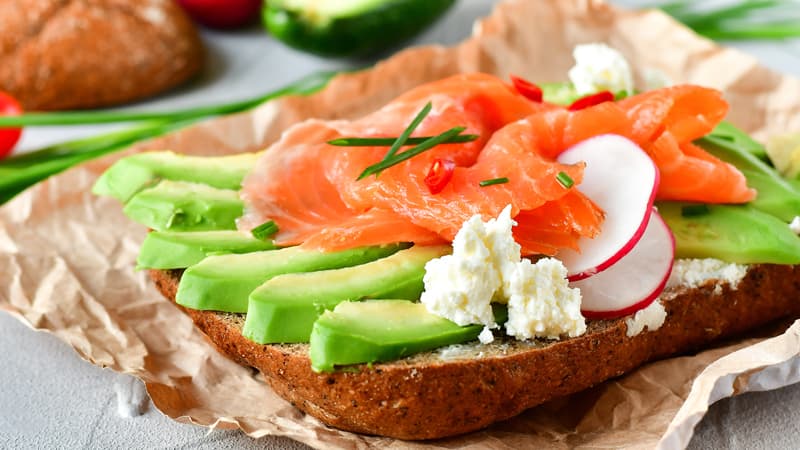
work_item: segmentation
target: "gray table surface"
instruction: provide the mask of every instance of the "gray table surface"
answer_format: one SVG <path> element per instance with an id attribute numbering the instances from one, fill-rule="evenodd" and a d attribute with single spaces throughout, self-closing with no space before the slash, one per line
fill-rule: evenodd
<path id="1" fill-rule="evenodd" d="M 209 431 L 204 428 L 177 423 L 164 416 L 145 400 L 143 415 L 125 419 L 118 411 L 118 390 L 124 391 L 140 383 L 136 379 L 96 367 L 82 360 L 65 344 L 47 333 L 32 331 L 8 314 L 0 313 L 0 413 L 0 448 L 186 448 L 305 449 L 309 447 L 285 438 L 270 437 L 254 440 L 237 431 Z M 365 63 L 325 60 L 302 54 L 279 45 L 257 29 L 233 33 L 204 32 L 204 37 L 210 50 L 212 63 L 200 79 L 188 86 L 170 94 L 131 106 L 126 109 L 167 109 L 246 98 L 276 88 L 314 71 L 346 68 Z M 774 391 L 748 394 L 718 402 L 700 424 L 689 447 L 694 449 L 741 448 L 797 448 L 800 443 L 800 384 Z M 435 26 L 414 42 L 453 44 L 468 36 L 474 19 L 488 14 L 494 1 L 482 0 L 462 0 Z M 737 43 L 737 47 L 753 54 L 773 69 L 800 76 L 800 41 L 780 43 Z M 26 131 L 21 145 L 25 150 L 68 138 L 96 133 L 103 127 L 75 127 L 70 129 L 42 128 Z M 616 2 L 626 6 L 638 6 L 640 1 L 627 0 Z"/>

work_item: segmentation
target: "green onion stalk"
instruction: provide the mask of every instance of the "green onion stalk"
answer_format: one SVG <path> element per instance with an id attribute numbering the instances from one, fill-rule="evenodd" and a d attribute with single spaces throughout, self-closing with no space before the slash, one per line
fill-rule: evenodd
<path id="1" fill-rule="evenodd" d="M 726 2 L 722 4 L 708 7 L 708 3 L 688 0 L 679 0 L 655 5 L 698 33 L 712 39 L 721 40 L 764 39 L 782 39 L 800 37 L 800 0 L 750 0 Z"/>
<path id="2" fill-rule="evenodd" d="M 0 205 L 32 185 L 73 166 L 126 148 L 134 143 L 175 131 L 207 118 L 251 109 L 267 101 L 287 95 L 306 95 L 321 89 L 336 74 L 332 72 L 320 72 L 301 79 L 280 89 L 251 99 L 218 105 L 163 112 L 110 112 L 106 111 L 78 112 L 29 113 L 16 116 L 0 116 L 0 127 L 18 127 L 104 124 L 125 122 L 132 124 L 129 128 L 95 136 L 57 144 L 29 152 L 13 156 L 0 161 Z"/>

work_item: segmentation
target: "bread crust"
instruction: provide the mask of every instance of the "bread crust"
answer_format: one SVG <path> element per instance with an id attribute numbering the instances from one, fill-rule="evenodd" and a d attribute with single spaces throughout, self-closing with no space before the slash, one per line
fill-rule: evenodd
<path id="1" fill-rule="evenodd" d="M 0 3 L 0 15 L 3 19 L 3 26 L 0 30 L 0 88 L 18 99 L 26 110 L 42 110 L 92 108 L 128 102 L 150 96 L 182 83 L 199 71 L 203 62 L 203 48 L 195 26 L 173 0 L 7 0 Z"/>
<path id="2" fill-rule="evenodd" d="M 276 392 L 301 410 L 334 427 L 359 433 L 380 435 L 409 440 L 440 438 L 474 431 L 557 397 L 577 392 L 630 371 L 646 362 L 703 348 L 716 340 L 736 335 L 782 318 L 800 316 L 800 268 L 795 266 L 753 265 L 735 288 L 724 282 L 711 280 L 695 288 L 679 288 L 662 297 L 668 316 L 662 328 L 628 337 L 625 318 L 608 321 L 591 321 L 584 336 L 545 343 L 522 344 L 512 340 L 486 346 L 483 357 L 445 360 L 431 353 L 394 362 L 359 366 L 357 371 L 318 373 L 312 371 L 306 345 L 259 345 L 244 338 L 240 333 L 242 318 L 234 315 L 206 311 L 184 310 L 217 348 L 239 363 L 257 368 Z M 173 301 L 182 272 L 153 270 L 149 273 L 164 296 Z"/>

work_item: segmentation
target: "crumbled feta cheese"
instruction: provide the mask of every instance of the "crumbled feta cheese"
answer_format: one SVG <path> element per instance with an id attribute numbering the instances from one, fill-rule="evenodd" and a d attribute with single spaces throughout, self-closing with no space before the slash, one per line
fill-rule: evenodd
<path id="1" fill-rule="evenodd" d="M 643 74 L 645 85 L 646 90 L 653 90 L 662 88 L 667 87 L 673 85 L 673 82 L 666 73 L 658 69 L 652 68 L 644 68 Z"/>
<path id="2" fill-rule="evenodd" d="M 661 302 L 657 299 L 647 307 L 636 312 L 632 318 L 626 318 L 627 331 L 626 333 L 628 337 L 633 337 L 643 332 L 646 327 L 648 331 L 654 331 L 660 328 L 663 324 L 666 318 L 667 314 L 665 309 Z"/>
<path id="3" fill-rule="evenodd" d="M 703 259 L 681 259 L 675 260 L 671 274 L 666 287 L 684 286 L 690 288 L 694 288 L 699 286 L 709 280 L 718 280 L 729 283 L 734 290 L 742 279 L 743 279 L 747 272 L 748 268 L 744 265 L 733 263 L 728 263 L 717 259 L 709 258 Z"/>
<path id="4" fill-rule="evenodd" d="M 629 64 L 620 52 L 602 43 L 577 45 L 573 51 L 573 56 L 576 62 L 575 66 L 569 71 L 568 75 L 576 90 L 579 95 L 586 95 L 606 90 L 613 92 L 624 92 L 632 95 L 634 89 L 632 72 Z"/>
<path id="5" fill-rule="evenodd" d="M 512 228 L 515 223 L 511 218 L 511 208 L 509 204 L 497 218 L 484 223 L 478 215 L 466 221 L 453 240 L 453 253 L 430 261 L 426 265 L 423 279 L 425 287 L 421 301 L 429 311 L 463 326 L 470 324 L 481 324 L 486 327 L 479 337 L 482 343 L 492 342 L 491 328 L 497 328 L 491 306 L 492 301 L 509 303 L 509 319 L 506 326 L 507 333 L 522 340 L 537 337 L 557 338 L 563 334 L 576 336 L 585 332 L 585 320 L 580 312 L 581 297 L 578 289 L 569 288 L 565 268 L 559 260 L 543 259 L 535 264 L 520 258 L 520 247 L 513 239 Z"/>
<path id="6" fill-rule="evenodd" d="M 510 281 L 511 293 L 508 303 L 508 320 L 505 326 L 508 334 L 522 340 L 543 337 L 550 339 L 558 339 L 560 335 L 566 334 L 572 337 L 583 334 L 586 330 L 585 320 L 580 311 L 581 297 L 579 289 L 569 287 L 566 277 L 567 271 L 565 267 L 559 260 L 552 258 L 543 258 L 534 264 L 526 259 L 517 264 Z"/>
<path id="7" fill-rule="evenodd" d="M 487 247 L 485 240 L 486 234 L 485 225 L 479 216 L 475 216 L 465 222 L 453 241 L 453 254 L 431 260 L 425 266 L 425 274 L 423 278 L 425 289 L 421 297 L 421 301 L 429 311 L 452 321 L 461 326 L 472 324 L 482 324 L 489 327 L 496 327 L 490 303 L 496 292 L 501 288 L 502 284 L 498 271 L 494 266 L 492 250 Z"/>
<path id="8" fill-rule="evenodd" d="M 800 235 L 800 216 L 795 216 L 789 225 L 790 230 L 796 234 Z"/>
<path id="9" fill-rule="evenodd" d="M 484 328 L 481 332 L 478 337 L 479 341 L 483 344 L 488 344 L 493 342 L 494 340 L 494 336 L 490 328 L 486 327 L 484 327 Z"/>
<path id="10" fill-rule="evenodd" d="M 517 223 L 511 219 L 511 207 L 509 204 L 500 214 L 496 219 L 490 219 L 485 225 L 485 241 L 487 248 L 491 249 L 492 257 L 492 263 L 499 273 L 502 285 L 502 288 L 495 297 L 496 301 L 504 303 L 507 298 L 511 296 L 509 282 L 517 264 L 521 258 L 521 247 L 515 240 L 512 233 L 512 227 Z"/>

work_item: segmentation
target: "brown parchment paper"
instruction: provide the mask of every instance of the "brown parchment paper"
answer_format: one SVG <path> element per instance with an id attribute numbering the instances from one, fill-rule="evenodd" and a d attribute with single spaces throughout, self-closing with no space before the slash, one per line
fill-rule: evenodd
<path id="1" fill-rule="evenodd" d="M 125 218 L 117 201 L 93 197 L 89 190 L 98 175 L 121 155 L 115 155 L 65 172 L 23 193 L 0 210 L 0 306 L 34 328 L 52 332 L 92 363 L 142 378 L 156 407 L 176 420 L 220 428 L 240 428 L 251 436 L 284 435 L 317 447 L 334 448 L 531 448 L 540 447 L 673 448 L 687 445 L 695 425 L 714 400 L 751 389 L 773 389 L 799 380 L 800 322 L 770 340 L 754 336 L 693 355 L 652 363 L 629 375 L 581 393 L 532 409 L 516 418 L 465 436 L 421 444 L 358 435 L 327 428 L 277 397 L 251 370 L 237 365 L 215 351 L 189 319 L 158 294 L 143 272 L 133 271 L 136 253 L 147 230 Z M 638 70 L 657 67 L 677 82 L 689 82 L 721 88 L 732 105 L 730 119 L 762 139 L 770 133 L 800 128 L 800 81 L 765 70 L 751 57 L 700 38 L 658 12 L 625 12 L 593 0 L 511 0 L 500 5 L 490 17 L 476 25 L 472 38 L 453 48 L 426 47 L 404 51 L 367 71 L 336 77 L 325 90 L 308 97 L 289 97 L 268 103 L 251 112 L 210 121 L 134 148 L 126 153 L 155 148 L 168 148 L 187 153 L 207 155 L 256 150 L 276 140 L 285 128 L 305 118 L 358 117 L 411 87 L 458 72 L 482 71 L 504 76 L 512 73 L 540 81 L 562 80 L 571 64 L 571 49 L 578 43 L 603 41 L 621 50 Z"/>

